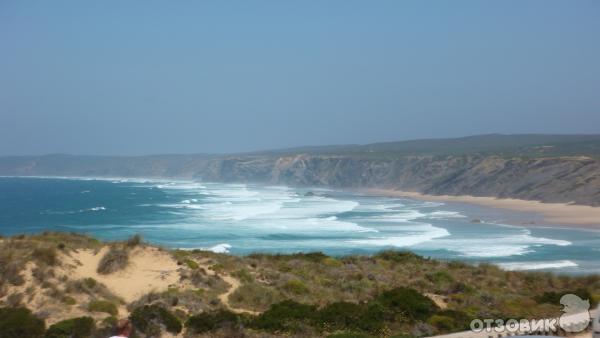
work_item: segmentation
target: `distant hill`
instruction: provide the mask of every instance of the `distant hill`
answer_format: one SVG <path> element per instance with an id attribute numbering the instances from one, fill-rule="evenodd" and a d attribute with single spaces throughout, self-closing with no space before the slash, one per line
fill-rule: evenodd
<path id="1" fill-rule="evenodd" d="M 152 177 L 196 179 L 223 182 L 246 182 L 346 188 L 381 188 L 417 191 L 430 194 L 437 194 L 506 197 L 553 202 L 571 202 L 588 205 L 600 205 L 600 135 L 554 135 L 528 134 L 508 135 L 492 134 L 446 139 L 430 139 L 356 145 L 342 145 L 294 148 L 238 154 L 211 155 L 205 154 L 139 156 L 135 157 L 54 155 L 0 157 L 0 175 L 94 176 L 111 177 Z"/>
<path id="2" fill-rule="evenodd" d="M 256 154 L 281 153 L 291 154 L 296 153 L 337 154 L 346 153 L 378 153 L 404 155 L 461 155 L 478 153 L 491 155 L 530 156 L 564 156 L 569 155 L 600 156 L 600 134 L 580 135 L 517 134 L 512 135 L 498 134 L 488 134 L 454 138 L 424 139 L 356 145 L 344 145 L 301 147 L 260 152 Z"/>

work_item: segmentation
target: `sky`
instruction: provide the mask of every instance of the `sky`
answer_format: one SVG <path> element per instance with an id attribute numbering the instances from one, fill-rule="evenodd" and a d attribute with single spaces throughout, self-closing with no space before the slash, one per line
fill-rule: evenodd
<path id="1" fill-rule="evenodd" d="M 600 0 L 420 1 L 355 1 L 351 0 L 259 1 L 133 1 L 30 1 L 4 0 L 0 2 L 0 155 L 35 155 L 53 153 L 123 155 L 238 152 L 309 145 L 350 144 L 495 133 L 600 133 Z"/>

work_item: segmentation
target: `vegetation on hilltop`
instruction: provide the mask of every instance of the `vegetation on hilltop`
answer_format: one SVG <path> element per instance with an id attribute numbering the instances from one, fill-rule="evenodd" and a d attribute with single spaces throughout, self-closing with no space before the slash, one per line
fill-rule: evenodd
<path id="1" fill-rule="evenodd" d="M 541 135 L 531 134 L 509 135 L 491 134 L 449 139 L 430 139 L 360 145 L 309 147 L 240 154 L 208 155 L 185 155 L 126 157 L 105 157 L 58 155 L 19 157 L 0 157 L 0 175 L 26 175 L 121 177 L 154 177 L 186 179 L 200 179 L 210 182 L 245 182 L 293 185 L 298 186 L 322 186 L 344 188 L 382 188 L 415 191 L 435 195 L 460 195 L 483 196 L 600 206 L 600 178 L 597 174 L 600 170 L 600 135 Z"/>
<path id="2" fill-rule="evenodd" d="M 560 316 L 560 305 L 557 300 L 565 293 L 575 293 L 596 303 L 600 298 L 600 277 L 557 275 L 543 272 L 531 273 L 504 271 L 490 264 L 471 265 L 459 262 L 427 259 L 408 252 L 385 251 L 373 256 L 330 257 L 321 253 L 282 255 L 255 254 L 244 257 L 201 251 L 163 251 L 178 264 L 179 284 L 162 290 L 155 290 L 127 304 L 100 282 L 91 278 L 75 279 L 68 273 L 67 257 L 75 256 L 81 250 L 97 251 L 106 245 L 83 235 L 56 233 L 46 233 L 41 235 L 4 238 L 0 240 L 0 325 L 16 332 L 32 332 L 32 336 L 44 336 L 55 337 L 62 336 L 94 337 L 109 334 L 118 318 L 130 317 L 138 337 L 155 337 L 164 332 L 192 337 L 274 337 L 284 336 L 305 337 L 417 337 L 466 329 L 473 318 L 544 318 Z M 138 238 L 128 241 L 143 250 L 149 247 Z M 109 244 L 119 248 L 131 247 L 125 242 Z"/>

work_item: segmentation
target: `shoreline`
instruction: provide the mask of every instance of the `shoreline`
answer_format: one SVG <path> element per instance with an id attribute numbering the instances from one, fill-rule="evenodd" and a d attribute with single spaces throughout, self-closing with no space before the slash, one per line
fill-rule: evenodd
<path id="1" fill-rule="evenodd" d="M 575 227 L 590 230 L 600 230 L 600 207 L 562 203 L 548 203 L 532 200 L 527 200 L 508 198 L 482 197 L 467 195 L 431 195 L 418 192 L 379 188 L 348 189 L 327 187 L 327 189 L 353 191 L 373 196 L 409 198 L 417 200 L 462 203 L 512 211 L 535 213 L 543 218 L 544 223 L 536 225 L 559 226 L 567 228 Z M 189 178 L 141 177 L 62 176 L 20 175 L 15 176 L 9 175 L 0 175 L 0 178 L 27 178 L 50 179 L 85 180 L 118 181 L 148 181 L 160 183 L 171 182 L 194 183 L 208 183 Z M 522 223 L 513 225 L 522 226 L 535 226 L 536 224 Z"/>
<path id="2" fill-rule="evenodd" d="M 464 203 L 507 210 L 536 213 L 544 219 L 544 225 L 558 225 L 568 227 L 576 226 L 585 229 L 600 230 L 600 207 L 567 204 L 565 203 L 545 203 L 537 201 L 516 199 L 506 199 L 491 197 L 480 197 L 465 195 L 452 196 L 450 195 L 430 195 L 417 192 L 405 191 L 389 189 L 361 189 L 360 191 L 369 195 L 373 195 L 387 197 L 402 197 L 428 201 L 453 202 Z"/>

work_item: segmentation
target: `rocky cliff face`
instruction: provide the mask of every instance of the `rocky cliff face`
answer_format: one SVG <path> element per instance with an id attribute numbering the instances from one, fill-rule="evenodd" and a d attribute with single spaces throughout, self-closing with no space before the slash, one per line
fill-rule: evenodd
<path id="1" fill-rule="evenodd" d="M 343 188 L 384 188 L 423 192 L 429 194 L 467 195 L 525 199 L 549 202 L 573 202 L 579 204 L 600 206 L 600 160 L 588 157 L 507 157 L 476 155 L 444 156 L 391 156 L 301 154 L 284 155 L 265 154 L 261 155 L 219 156 L 184 155 L 176 156 L 122 157 L 85 157 L 57 155 L 53 156 L 6 158 L 0 159 L 0 175 L 36 175 L 193 178 L 208 181 L 231 182 L 251 182 L 308 186 L 325 186 Z"/>
<path id="2" fill-rule="evenodd" d="M 584 157 L 537 158 L 533 159 L 511 158 L 503 158 L 492 156 L 450 156 L 446 157 L 418 156 L 410 156 L 398 158 L 364 158 L 348 156 L 297 155 L 272 158 L 232 158 L 211 160 L 214 164 L 198 171 L 194 177 L 215 181 L 249 181 L 281 184 L 351 188 L 373 187 L 417 191 L 429 194 L 488 196 L 534 200 L 549 202 L 570 202 L 589 205 L 600 205 L 600 161 Z"/>

